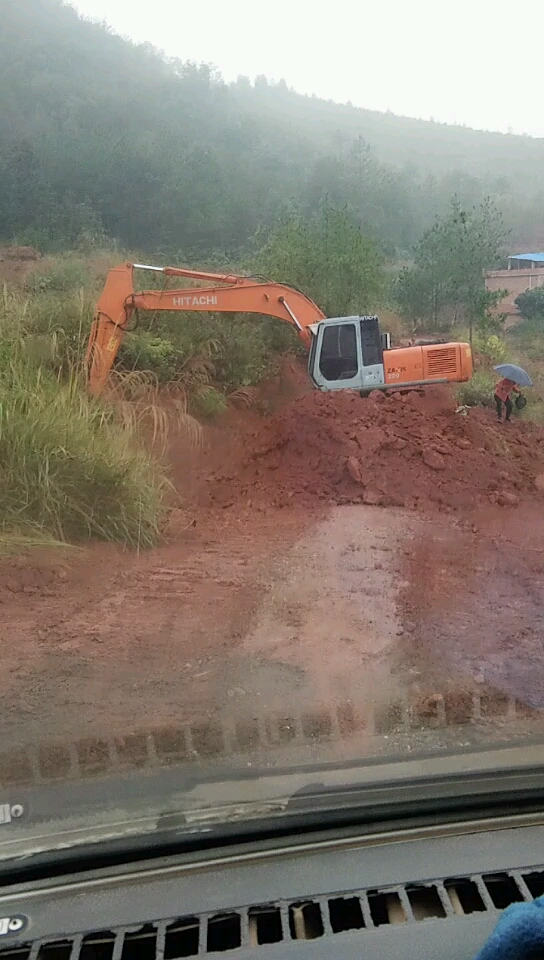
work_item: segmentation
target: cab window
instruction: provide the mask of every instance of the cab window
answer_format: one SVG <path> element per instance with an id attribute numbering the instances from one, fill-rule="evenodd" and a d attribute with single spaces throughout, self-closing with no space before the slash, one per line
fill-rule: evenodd
<path id="1" fill-rule="evenodd" d="M 326 328 L 323 333 L 320 356 L 319 367 L 322 376 L 327 380 L 332 381 L 350 379 L 354 378 L 358 372 L 358 362 L 356 328 L 354 323 L 348 323 L 334 325 Z"/>

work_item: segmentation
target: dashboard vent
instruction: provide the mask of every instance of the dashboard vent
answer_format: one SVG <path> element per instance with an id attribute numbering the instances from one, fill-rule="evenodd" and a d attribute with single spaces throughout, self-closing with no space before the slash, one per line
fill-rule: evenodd
<path id="1" fill-rule="evenodd" d="M 179 958 L 226 953 L 234 950 L 253 949 L 270 944 L 328 937 L 350 932 L 364 938 L 369 931 L 395 924 L 411 924 L 430 919 L 445 921 L 475 913 L 498 912 L 515 902 L 530 901 L 544 893 L 544 867 L 491 874 L 449 878 L 382 889 L 348 891 L 291 902 L 280 901 L 275 903 L 248 906 L 219 913 L 149 921 L 136 928 L 95 931 L 68 937 L 64 934 L 48 941 L 7 945 L 0 949 L 0 960 L 175 960 Z"/>

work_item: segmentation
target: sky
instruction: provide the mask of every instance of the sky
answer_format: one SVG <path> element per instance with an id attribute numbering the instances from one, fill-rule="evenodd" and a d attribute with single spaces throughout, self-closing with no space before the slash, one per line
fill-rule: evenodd
<path id="1" fill-rule="evenodd" d="M 544 4 L 537 3 L 523 9 L 502 0 L 356 0 L 273 0 L 272 4 L 256 0 L 191 0 L 154 0 L 150 3 L 127 0 L 71 0 L 81 14 L 109 23 L 120 34 L 139 42 L 148 41 L 171 57 L 213 64 L 228 82 L 243 74 L 253 79 L 261 73 L 273 80 L 285 79 L 296 91 L 376 110 L 497 131 L 544 136 L 544 113 L 540 93 Z"/>

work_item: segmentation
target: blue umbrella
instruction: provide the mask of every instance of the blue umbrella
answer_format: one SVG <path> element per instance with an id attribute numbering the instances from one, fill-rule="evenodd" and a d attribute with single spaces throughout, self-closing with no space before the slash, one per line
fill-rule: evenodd
<path id="1" fill-rule="evenodd" d="M 528 373 L 522 368 L 514 364 L 508 363 L 495 366 L 494 369 L 504 377 L 511 380 L 519 386 L 524 387 L 532 386 L 532 381 Z"/>

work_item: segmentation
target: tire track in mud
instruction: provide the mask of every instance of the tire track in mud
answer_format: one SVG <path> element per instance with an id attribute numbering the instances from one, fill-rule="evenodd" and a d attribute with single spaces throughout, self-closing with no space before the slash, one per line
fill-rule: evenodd
<path id="1" fill-rule="evenodd" d="M 410 518 L 403 512 L 360 507 L 336 508 L 314 525 L 283 511 L 272 511 L 269 517 L 240 530 L 236 518 L 213 539 L 163 549 L 141 558 L 132 558 L 111 577 L 111 562 L 99 573 L 94 565 L 83 601 L 78 603 L 77 573 L 50 591 L 50 596 L 14 597 L 9 607 L 11 632 L 18 642 L 12 662 L 10 691 L 2 703 L 3 727 L 11 743 L 39 745 L 46 739 L 94 738 L 117 736 L 115 751 L 125 753 L 124 742 L 145 729 L 171 729 L 190 722 L 200 738 L 198 750 L 215 750 L 218 729 L 232 729 L 253 739 L 256 722 L 264 734 L 266 764 L 279 752 L 285 760 L 329 759 L 371 752 L 377 714 L 387 715 L 390 700 L 400 695 L 398 685 L 391 675 L 390 657 L 399 633 L 396 600 L 398 542 L 404 538 Z"/>
<path id="2" fill-rule="evenodd" d="M 167 547 L 141 558 L 127 557 L 124 563 L 115 551 L 96 551 L 103 563 L 84 567 L 85 583 L 80 583 L 75 569 L 59 578 L 56 570 L 49 594 L 12 592 L 3 606 L 5 629 L 11 637 L 9 660 L 0 668 L 8 685 L 1 709 L 4 728 L 11 742 L 39 741 L 47 730 L 48 737 L 117 731 L 122 735 L 146 725 L 225 718 L 251 722 L 256 715 L 290 716 L 295 701 L 298 712 L 356 709 L 364 727 L 370 707 L 393 696 L 386 662 L 398 632 L 394 579 L 395 546 L 407 523 L 404 514 L 362 507 L 338 508 L 320 522 L 282 510 L 243 525 L 234 515 L 210 536 Z"/>
<path id="3" fill-rule="evenodd" d="M 27 557 L 7 566 L 0 582 L 10 587 L 0 592 L 1 630 L 4 652 L 0 667 L 4 693 L 0 710 L 3 729 L 9 742 L 39 741 L 45 735 L 62 737 L 69 733 L 118 729 L 121 734 L 161 718 L 168 724 L 183 715 L 206 718 L 216 707 L 215 682 L 222 663 L 247 630 L 250 616 L 260 600 L 258 582 L 262 567 L 266 569 L 278 552 L 286 550 L 311 519 L 305 514 L 292 511 L 279 526 L 273 516 L 262 515 L 249 523 L 247 517 L 220 515 L 184 540 L 138 557 L 100 546 L 69 557 Z"/>

